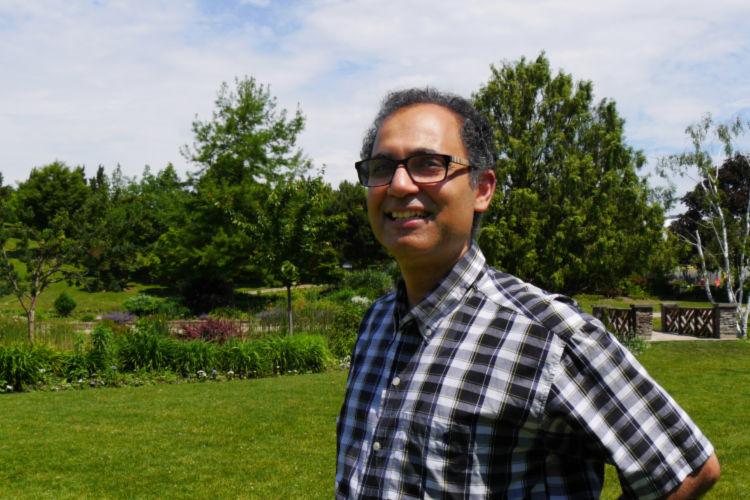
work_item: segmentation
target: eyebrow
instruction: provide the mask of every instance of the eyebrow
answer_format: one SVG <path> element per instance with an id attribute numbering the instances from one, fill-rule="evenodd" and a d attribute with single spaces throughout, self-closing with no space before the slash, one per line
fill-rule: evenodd
<path id="1" fill-rule="evenodd" d="M 407 157 L 411 157 L 416 155 L 427 154 L 444 154 L 430 148 L 419 148 L 414 150 L 407 154 Z M 379 159 L 400 160 L 405 158 L 395 158 L 395 156 L 389 153 L 385 152 L 375 154 L 370 159 Z"/>

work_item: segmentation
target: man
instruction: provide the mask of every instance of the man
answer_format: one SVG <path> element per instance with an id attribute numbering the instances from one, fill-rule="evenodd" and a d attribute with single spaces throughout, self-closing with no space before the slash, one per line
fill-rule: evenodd
<path id="1" fill-rule="evenodd" d="M 604 462 L 616 465 L 626 498 L 693 498 L 708 490 L 719 476 L 719 466 L 711 444 L 677 405 L 597 320 L 579 310 L 573 300 L 545 292 L 488 266 L 473 238 L 482 212 L 488 208 L 495 188 L 495 153 L 491 128 L 467 100 L 430 89 L 413 89 L 388 95 L 363 145 L 362 160 L 356 164 L 360 182 L 367 187 L 367 211 L 374 234 L 399 262 L 402 278 L 397 291 L 378 300 L 364 317 L 354 351 L 345 398 L 338 421 L 336 498 L 598 498 L 602 486 Z"/>

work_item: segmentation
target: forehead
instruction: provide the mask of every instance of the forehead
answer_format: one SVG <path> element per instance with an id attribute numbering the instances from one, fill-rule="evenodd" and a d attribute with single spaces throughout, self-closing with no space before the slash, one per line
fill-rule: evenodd
<path id="1" fill-rule="evenodd" d="M 389 149 L 414 150 L 421 149 L 450 154 L 465 154 L 465 149 L 461 135 L 463 120 L 461 116 L 448 108 L 435 104 L 427 103 L 420 103 L 398 109 L 386 118 L 378 131 L 373 148 L 373 154 Z"/>

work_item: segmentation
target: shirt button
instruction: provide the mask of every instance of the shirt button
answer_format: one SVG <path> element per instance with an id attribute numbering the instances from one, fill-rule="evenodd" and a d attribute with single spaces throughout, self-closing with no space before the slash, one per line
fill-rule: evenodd
<path id="1" fill-rule="evenodd" d="M 398 377 L 394 377 L 394 379 L 392 381 L 392 385 L 395 387 L 399 386 L 400 382 L 400 378 Z"/>
<path id="2" fill-rule="evenodd" d="M 378 442 L 374 442 L 373 445 L 373 450 L 376 452 L 380 451 L 381 447 L 381 444 Z"/>

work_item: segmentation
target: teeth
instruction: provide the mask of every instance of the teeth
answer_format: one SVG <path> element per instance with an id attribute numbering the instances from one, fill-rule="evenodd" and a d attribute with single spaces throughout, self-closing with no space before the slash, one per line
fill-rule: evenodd
<path id="1" fill-rule="evenodd" d="M 422 211 L 396 211 L 389 214 L 394 219 L 408 219 L 417 217 L 422 218 L 427 216 L 426 212 Z"/>

